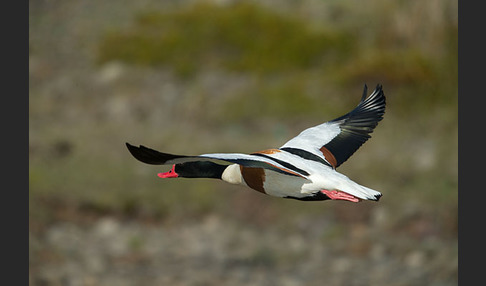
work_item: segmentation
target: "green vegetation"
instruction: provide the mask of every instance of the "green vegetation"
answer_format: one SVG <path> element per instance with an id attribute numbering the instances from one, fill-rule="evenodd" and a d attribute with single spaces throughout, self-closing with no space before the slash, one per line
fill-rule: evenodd
<path id="1" fill-rule="evenodd" d="M 99 58 L 100 63 L 112 60 L 118 60 L 140 65 L 156 66 L 163 65 L 172 67 L 181 75 L 191 75 L 207 67 L 218 67 L 236 71 L 242 71 L 268 73 L 283 72 L 291 70 L 312 68 L 342 58 L 355 44 L 349 34 L 333 30 L 313 29 L 301 20 L 287 17 L 245 2 L 226 6 L 218 6 L 207 4 L 199 4 L 171 13 L 151 12 L 141 13 L 137 18 L 134 25 L 131 29 L 108 33 L 100 45 Z"/>
<path id="2" fill-rule="evenodd" d="M 331 18 L 323 24 L 317 25 L 297 17 L 290 17 L 247 2 L 221 6 L 203 3 L 193 5 L 171 12 L 139 12 L 130 28 L 121 30 L 112 30 L 104 35 L 98 49 L 98 63 L 102 64 L 110 61 L 119 61 L 141 66 L 162 67 L 172 70 L 182 79 L 195 76 L 199 72 L 217 69 L 232 73 L 242 73 L 256 78 L 256 83 L 248 86 L 237 95 L 223 100 L 224 104 L 216 109 L 216 117 L 234 121 L 250 118 L 263 114 L 270 117 L 279 116 L 300 116 L 317 117 L 329 111 L 329 98 L 322 96 L 326 90 L 331 94 L 356 93 L 358 88 L 367 82 L 371 89 L 377 83 L 400 88 L 401 96 L 396 99 L 406 112 L 413 108 L 428 108 L 429 104 L 446 101 L 456 105 L 457 69 L 457 25 L 448 21 L 448 11 L 434 12 L 445 25 L 424 30 L 412 25 L 417 37 L 405 36 L 393 23 L 393 17 L 404 17 L 389 5 L 384 6 L 380 18 L 370 22 L 367 10 L 361 11 L 353 10 L 347 11 L 353 20 L 343 23 Z M 414 10 L 414 4 L 396 4 L 404 11 Z M 354 104 L 347 97 L 333 104 Z M 414 94 L 428 94 L 419 100 L 409 98 Z M 426 38 L 425 44 L 415 42 Z M 203 97 L 202 101 L 211 100 Z M 337 5 L 336 10 L 343 9 Z"/>

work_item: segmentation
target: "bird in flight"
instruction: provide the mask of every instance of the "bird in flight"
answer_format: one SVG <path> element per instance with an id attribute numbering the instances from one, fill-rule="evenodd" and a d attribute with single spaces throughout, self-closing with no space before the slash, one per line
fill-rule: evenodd
<path id="1" fill-rule="evenodd" d="M 197 155 L 178 155 L 160 152 L 142 145 L 138 147 L 126 143 L 129 152 L 138 160 L 144 163 L 155 165 L 173 165 L 170 171 L 157 174 L 161 178 L 210 178 L 219 179 L 232 184 L 240 184 L 265 194 L 278 197 L 295 199 L 304 201 L 339 200 L 358 202 L 365 200 L 378 201 L 382 195 L 380 192 L 358 184 L 335 170 L 343 163 L 364 143 L 370 138 L 370 134 L 382 119 L 385 111 L 386 100 L 381 85 L 377 85 L 374 91 L 367 97 L 367 86 L 365 85 L 361 101 L 352 111 L 335 119 L 304 130 L 279 148 L 263 150 L 249 154 L 233 153 L 213 153 Z"/>

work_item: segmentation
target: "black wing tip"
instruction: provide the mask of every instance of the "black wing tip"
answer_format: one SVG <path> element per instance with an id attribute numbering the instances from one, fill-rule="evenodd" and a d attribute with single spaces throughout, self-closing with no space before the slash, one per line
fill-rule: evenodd
<path id="1" fill-rule="evenodd" d="M 140 147 L 137 147 L 126 142 L 125 144 L 129 151 L 132 156 L 138 160 L 145 163 L 152 164 L 153 164 L 151 160 L 149 160 L 150 155 L 149 157 L 146 153 L 144 149 L 149 149 L 141 145 L 138 146 Z"/>
<path id="2" fill-rule="evenodd" d="M 373 96 L 385 99 L 385 94 L 384 96 L 383 88 L 382 84 L 380 84 L 378 83 L 373 91 L 368 98 L 370 98 Z M 364 84 L 364 88 L 363 93 L 361 100 L 362 102 L 366 100 L 367 92 L 367 86 L 368 85 Z"/>
<path id="3" fill-rule="evenodd" d="M 168 161 L 179 158 L 185 157 L 185 156 L 169 154 L 167 153 L 163 153 L 141 145 L 137 147 L 126 142 L 125 144 L 133 157 L 142 162 L 148 164 L 156 165 L 160 165 L 167 164 L 167 160 Z"/>
<path id="4" fill-rule="evenodd" d="M 130 152 L 131 154 L 133 151 L 137 152 L 135 151 L 139 148 L 135 146 L 130 144 L 131 143 L 126 142 L 125 144 L 128 149 Z"/>
<path id="5" fill-rule="evenodd" d="M 379 95 L 384 97 L 383 87 L 382 84 L 380 84 L 378 83 L 375 88 L 373 92 L 372 92 L 370 96 L 374 94 L 379 94 Z M 368 86 L 365 82 L 361 99 L 361 102 L 365 101 L 367 97 Z"/>
<path id="6" fill-rule="evenodd" d="M 361 100 L 358 104 L 353 110 L 346 114 L 330 121 L 331 122 L 335 122 L 344 120 L 348 120 L 352 118 L 356 121 L 355 124 L 360 119 L 365 119 L 369 125 L 369 121 L 374 121 L 376 124 L 371 128 L 374 128 L 379 121 L 381 121 L 385 112 L 386 102 L 386 98 L 384 94 L 383 89 L 381 84 L 377 84 L 375 89 L 367 98 L 367 86 L 368 85 L 364 84 L 364 88 Z"/>
<path id="7" fill-rule="evenodd" d="M 361 99 L 361 103 L 362 102 L 366 99 L 367 95 L 367 92 L 368 88 L 365 82 L 363 92 Z"/>
<path id="8" fill-rule="evenodd" d="M 135 155 L 139 149 L 140 148 L 133 145 L 129 144 L 131 143 L 126 142 L 125 144 L 129 151 L 134 157 Z"/>
<path id="9" fill-rule="evenodd" d="M 385 93 L 383 91 L 383 85 L 382 85 L 379 83 L 378 83 L 373 91 L 370 96 L 370 97 L 373 95 L 377 95 L 384 98 L 385 97 Z M 366 100 L 366 96 L 368 95 L 368 86 L 365 82 L 363 89 L 363 93 L 361 96 L 361 101 L 360 103 Z"/>
<path id="10" fill-rule="evenodd" d="M 129 151 L 133 156 L 139 160 L 140 160 L 139 158 L 143 153 L 143 151 L 148 150 L 152 150 L 142 145 L 139 145 L 139 147 L 137 147 L 126 142 L 125 144 Z"/>
<path id="11" fill-rule="evenodd" d="M 386 98 L 381 84 L 378 84 L 368 98 L 363 98 L 356 109 L 351 112 L 360 110 L 362 112 L 364 111 L 373 113 L 381 119 L 385 112 L 386 102 Z M 366 87 L 365 90 L 366 92 Z"/>
<path id="12" fill-rule="evenodd" d="M 331 121 L 332 122 L 338 122 L 342 132 L 335 138 L 329 142 L 324 146 L 334 155 L 337 161 L 336 168 L 346 161 L 356 150 L 370 138 L 374 129 L 383 118 L 385 112 L 386 100 L 381 83 L 377 85 L 375 89 L 366 99 L 367 91 L 367 86 L 365 83 L 363 96 L 357 107 L 348 113 Z"/>

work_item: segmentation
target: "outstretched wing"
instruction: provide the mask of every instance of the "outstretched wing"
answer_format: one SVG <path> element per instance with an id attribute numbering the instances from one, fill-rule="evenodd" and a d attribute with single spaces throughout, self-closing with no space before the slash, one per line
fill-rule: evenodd
<path id="1" fill-rule="evenodd" d="M 361 100 L 357 107 L 350 112 L 342 116 L 328 122 L 304 130 L 297 136 L 285 143 L 280 149 L 293 153 L 305 158 L 322 162 L 334 168 L 336 168 L 346 161 L 359 147 L 371 137 L 370 135 L 380 120 L 382 120 L 385 110 L 386 101 L 381 84 L 377 86 L 370 96 L 366 99 L 367 90 L 367 86 L 365 85 Z"/>
<path id="2" fill-rule="evenodd" d="M 262 168 L 271 170 L 288 175 L 306 178 L 309 174 L 302 170 L 294 168 L 292 169 L 282 165 L 274 160 L 264 157 L 253 155 L 234 153 L 224 153 L 204 154 L 195 156 L 179 155 L 164 153 L 155 150 L 141 145 L 137 147 L 126 142 L 126 145 L 131 154 L 138 160 L 145 163 L 155 165 L 164 165 L 177 164 L 186 162 L 205 161 L 216 161 L 220 162 L 223 161 L 227 163 L 235 163 L 247 167 L 258 168 Z"/>

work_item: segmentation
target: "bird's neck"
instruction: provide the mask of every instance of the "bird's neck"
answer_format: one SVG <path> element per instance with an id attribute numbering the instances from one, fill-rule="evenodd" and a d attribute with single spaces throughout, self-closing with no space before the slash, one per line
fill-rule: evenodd
<path id="1" fill-rule="evenodd" d="M 176 171 L 177 171 L 180 177 L 187 178 L 207 178 L 222 179 L 223 172 L 224 172 L 227 166 L 226 165 L 222 165 L 207 161 L 199 161 L 197 162 L 189 162 L 180 164 L 180 166 L 176 167 Z"/>

